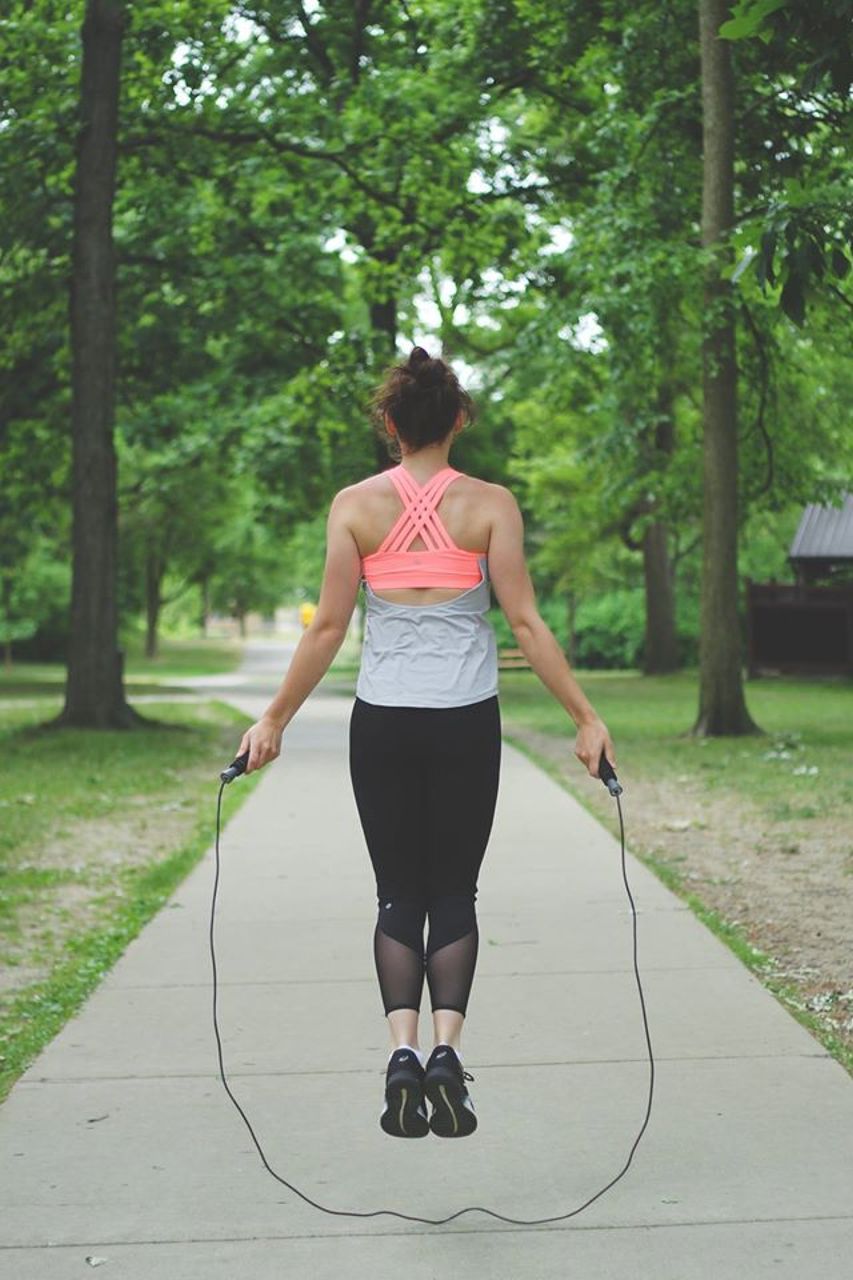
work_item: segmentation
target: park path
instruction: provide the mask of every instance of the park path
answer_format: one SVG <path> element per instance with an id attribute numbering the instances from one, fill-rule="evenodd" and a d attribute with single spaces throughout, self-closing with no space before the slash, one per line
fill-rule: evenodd
<path id="1" fill-rule="evenodd" d="M 211 849 L 70 1022 L 17 1083 L 0 1113 L 0 1274 L 20 1280 L 57 1280 L 92 1274 L 87 1258 L 103 1259 L 103 1280 L 301 1279 L 512 1280 L 724 1280 L 842 1280 L 853 1252 L 853 1090 L 849 1077 L 667 889 L 631 858 L 628 872 L 639 911 L 639 959 L 658 1070 L 651 1123 L 623 1180 L 579 1216 L 542 1227 L 512 1227 L 475 1211 L 444 1226 L 323 1215 L 269 1176 L 219 1079 L 212 1025 L 208 938 L 217 780 L 211 778 Z M 302 707 L 251 799 L 229 819 L 230 788 L 223 795 L 222 871 L 216 931 L 226 1072 L 276 1171 L 328 1207 L 366 1212 L 382 1207 L 438 1219 L 474 1203 L 520 1219 L 562 1214 L 586 1200 L 621 1169 L 646 1109 L 648 1066 L 632 963 L 631 919 L 620 876 L 618 844 L 581 806 L 520 752 L 505 744 L 500 798 L 478 897 L 482 949 L 462 1048 L 481 1127 L 464 1142 L 389 1140 L 378 1127 L 388 1043 L 370 951 L 376 898 L 347 773 L 348 698 L 317 691 Z M 251 642 L 240 674 L 207 686 L 255 719 L 278 684 L 289 650 L 273 643 Z M 632 792 L 626 759 L 624 809 L 630 847 Z"/>

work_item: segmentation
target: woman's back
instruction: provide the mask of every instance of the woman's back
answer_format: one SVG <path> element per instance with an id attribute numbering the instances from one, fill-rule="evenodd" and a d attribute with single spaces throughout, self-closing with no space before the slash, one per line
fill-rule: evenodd
<path id="1" fill-rule="evenodd" d="M 464 473 L 457 473 L 433 508 L 452 543 L 464 551 L 487 558 L 494 510 L 495 485 Z M 363 561 L 379 551 L 404 510 L 404 501 L 386 471 L 366 479 L 350 488 L 349 523 Z M 422 605 L 446 602 L 461 594 L 459 588 L 434 586 L 372 587 L 374 595 L 398 604 Z M 428 549 L 423 537 L 417 533 L 407 544 L 406 554 Z M 413 469 L 405 468 L 418 488 L 425 489 L 431 477 L 416 478 Z"/>
<path id="2" fill-rule="evenodd" d="M 365 629 L 356 694 L 364 702 L 383 706 L 450 707 L 472 704 L 494 696 L 498 690 L 496 635 L 486 616 L 491 604 L 488 568 L 489 524 L 484 511 L 483 492 L 491 487 L 446 465 L 419 483 L 408 469 L 401 467 L 355 486 L 352 529 L 361 556 L 365 597 Z M 461 501 L 446 502 L 454 490 L 461 493 Z"/>

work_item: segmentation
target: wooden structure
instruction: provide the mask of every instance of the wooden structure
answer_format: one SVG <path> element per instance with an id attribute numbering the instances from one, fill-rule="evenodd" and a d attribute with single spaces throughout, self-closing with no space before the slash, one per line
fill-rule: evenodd
<path id="1" fill-rule="evenodd" d="M 517 648 L 500 648 L 498 651 L 498 668 L 504 670 L 531 670 L 530 665 L 521 649 Z"/>
<path id="2" fill-rule="evenodd" d="M 797 580 L 793 583 L 754 583 L 747 579 L 748 675 L 781 673 L 853 675 L 853 494 L 848 494 L 841 507 L 806 506 L 788 553 Z"/>

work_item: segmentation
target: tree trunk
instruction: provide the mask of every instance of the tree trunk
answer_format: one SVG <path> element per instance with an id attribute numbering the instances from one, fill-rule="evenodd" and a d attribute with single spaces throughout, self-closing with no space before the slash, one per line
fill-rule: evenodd
<path id="1" fill-rule="evenodd" d="M 646 527 L 643 539 L 643 554 L 645 593 L 645 632 L 643 658 L 643 672 L 648 675 L 669 673 L 679 669 L 678 648 L 675 621 L 673 583 L 667 543 L 667 524 L 662 521 L 655 521 Z"/>
<path id="2" fill-rule="evenodd" d="M 397 303 L 395 295 L 372 299 L 369 306 L 372 355 L 378 378 L 387 366 L 397 359 Z M 355 236 L 369 258 L 379 267 L 392 267 L 397 259 L 398 251 L 393 245 L 382 248 L 377 248 L 377 228 L 370 214 L 363 213 L 353 220 L 349 228 Z M 378 472 L 384 469 L 389 465 L 389 448 L 379 434 L 374 433 L 375 460 Z"/>
<path id="3" fill-rule="evenodd" d="M 576 616 L 576 596 L 574 591 L 569 591 L 566 596 L 567 640 L 564 652 L 569 665 L 574 665 L 576 646 L 575 620 Z"/>
<path id="4" fill-rule="evenodd" d="M 200 585 L 201 589 L 201 608 L 199 620 L 201 635 L 206 638 L 208 633 L 208 621 L 210 613 L 210 579 L 209 575 L 205 573 L 201 579 Z"/>
<path id="5" fill-rule="evenodd" d="M 700 643 L 700 702 L 694 733 L 702 735 L 732 735 L 758 731 L 747 710 L 743 692 L 740 636 L 737 612 L 737 511 L 736 360 L 732 286 L 722 273 L 731 256 L 728 238 L 734 219 L 734 85 L 729 42 L 718 38 L 719 25 L 730 16 L 728 0 L 699 0 L 703 122 L 702 246 L 714 254 L 705 272 L 703 307 L 703 470 L 704 474 L 703 553 Z"/>
<path id="6" fill-rule="evenodd" d="M 392 297 L 381 301 L 373 302 L 370 307 L 371 323 L 373 334 L 375 351 L 380 360 L 392 361 L 396 358 L 397 326 L 397 314 L 396 299 Z"/>
<path id="7" fill-rule="evenodd" d="M 123 4 L 110 0 L 88 0 L 82 30 L 82 66 L 76 158 L 70 300 L 70 331 L 72 362 L 72 424 L 73 558 L 69 656 L 64 710 L 54 723 L 99 728 L 131 727 L 141 719 L 125 701 L 122 678 L 122 655 L 118 648 L 116 459 L 113 438 L 116 350 L 115 264 L 112 234 L 112 215 L 117 159 L 117 129 L 121 49 L 126 17 Z"/>
<path id="8" fill-rule="evenodd" d="M 378 366 L 382 368 L 396 360 L 397 320 L 397 309 L 395 297 L 381 301 L 372 303 L 370 307 L 371 324 L 374 354 Z M 387 447 L 381 438 L 375 436 L 375 449 L 377 470 L 381 471 L 389 466 L 389 456 Z"/>
<path id="9" fill-rule="evenodd" d="M 146 557 L 146 627 L 145 656 L 154 659 L 158 651 L 158 624 L 162 601 L 162 585 L 165 568 L 164 560 L 154 552 L 150 550 Z"/>
<path id="10" fill-rule="evenodd" d="M 645 593 L 645 629 L 642 670 L 646 674 L 665 674 L 677 670 L 679 665 L 675 612 L 674 580 L 668 554 L 668 526 L 664 520 L 656 520 L 646 528 L 642 543 Z M 668 368 L 661 376 L 657 394 L 657 420 L 654 432 L 654 447 L 658 455 L 664 455 L 668 463 L 674 450 L 674 401 L 671 377 Z M 661 353 L 661 357 L 668 367 L 671 349 L 668 340 Z M 662 333 L 666 334 L 668 319 L 665 315 L 660 320 Z"/>
<path id="11" fill-rule="evenodd" d="M 2 584 L 2 592 L 4 612 L 8 623 L 11 624 L 11 593 L 12 589 L 10 573 L 4 572 L 0 577 Z M 4 668 L 8 673 L 12 668 L 12 638 L 6 638 L 3 645 L 4 653 Z"/>

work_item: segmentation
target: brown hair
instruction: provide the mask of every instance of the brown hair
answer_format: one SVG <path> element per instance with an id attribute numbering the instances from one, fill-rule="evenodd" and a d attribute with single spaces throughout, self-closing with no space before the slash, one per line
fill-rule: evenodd
<path id="1" fill-rule="evenodd" d="M 370 403 L 374 421 L 392 456 L 400 456 L 398 440 L 388 432 L 384 421 L 386 413 L 393 423 L 399 436 L 412 452 L 443 440 L 452 429 L 461 409 L 467 422 L 473 421 L 475 414 L 474 402 L 468 392 L 462 388 L 453 369 L 441 358 L 431 358 L 424 348 L 415 345 L 406 362 L 391 366 L 387 371 L 382 383 L 374 392 Z"/>

